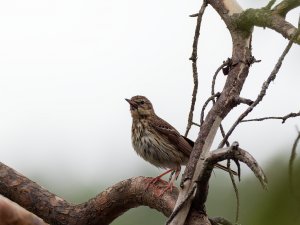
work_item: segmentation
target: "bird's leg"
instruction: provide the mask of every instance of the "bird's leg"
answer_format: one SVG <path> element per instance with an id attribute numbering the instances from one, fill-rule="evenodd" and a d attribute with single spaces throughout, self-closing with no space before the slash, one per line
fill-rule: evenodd
<path id="1" fill-rule="evenodd" d="M 175 170 L 176 169 L 170 169 L 168 170 L 156 177 L 151 179 L 149 183 L 146 188 L 147 190 L 148 188 L 151 184 L 155 184 L 157 181 L 161 180 L 161 177 Z"/>
<path id="2" fill-rule="evenodd" d="M 173 170 L 170 175 L 168 183 L 169 182 L 170 182 L 172 178 L 172 177 L 176 171 L 177 170 Z"/>
<path id="3" fill-rule="evenodd" d="M 181 169 L 181 167 L 179 166 L 175 169 L 172 170 L 175 171 L 175 176 L 172 177 L 171 182 L 170 180 L 167 186 L 166 186 L 160 194 L 159 196 L 162 196 L 166 191 L 170 189 L 171 193 L 172 192 L 174 181 L 175 183 L 175 179 L 176 181 L 180 173 Z"/>

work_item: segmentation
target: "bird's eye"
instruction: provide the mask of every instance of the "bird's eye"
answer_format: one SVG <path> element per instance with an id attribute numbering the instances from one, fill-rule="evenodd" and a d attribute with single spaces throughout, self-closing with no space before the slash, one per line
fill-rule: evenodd
<path id="1" fill-rule="evenodd" d="M 142 105 L 146 102 L 143 101 L 141 101 L 140 104 Z"/>

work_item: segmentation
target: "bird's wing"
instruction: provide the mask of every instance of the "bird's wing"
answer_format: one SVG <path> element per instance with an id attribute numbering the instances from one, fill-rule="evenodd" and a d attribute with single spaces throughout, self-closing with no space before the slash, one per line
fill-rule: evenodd
<path id="1" fill-rule="evenodd" d="M 181 135 L 190 145 L 192 148 L 194 145 L 194 141 L 193 141 L 186 137 Z"/>
<path id="2" fill-rule="evenodd" d="M 188 158 L 192 150 L 192 145 L 190 145 L 188 141 L 182 136 L 180 134 L 175 128 L 168 123 L 162 119 L 158 117 L 155 117 L 150 120 L 150 126 L 153 126 L 151 127 L 160 134 L 163 135 L 168 138 L 168 139 L 173 145 L 179 147 L 177 148 L 185 154 Z"/>

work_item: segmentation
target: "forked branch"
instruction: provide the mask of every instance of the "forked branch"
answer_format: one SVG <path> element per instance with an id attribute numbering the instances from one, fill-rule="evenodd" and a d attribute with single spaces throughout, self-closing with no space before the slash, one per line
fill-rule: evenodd
<path id="1" fill-rule="evenodd" d="M 243 119 L 260 103 L 263 99 L 266 94 L 267 90 L 268 89 L 271 82 L 274 81 L 279 71 L 286 56 L 293 44 L 293 38 L 289 42 L 279 58 L 277 62 L 272 71 L 265 82 L 263 84 L 261 90 L 256 99 L 238 118 L 229 130 L 219 145 L 219 148 L 222 148 L 226 142 L 228 138 Z M 293 37 L 298 36 L 298 32 L 297 32 L 293 34 Z M 300 26 L 300 17 L 299 19 L 299 28 Z"/>
<path id="2" fill-rule="evenodd" d="M 251 122 L 255 121 L 257 122 L 267 120 L 282 120 L 282 123 L 285 123 L 287 119 L 292 118 L 299 117 L 300 115 L 300 111 L 296 113 L 290 113 L 284 116 L 276 116 L 264 117 L 260 118 L 248 119 L 240 121 L 242 122 Z"/>
<path id="3" fill-rule="evenodd" d="M 214 165 L 219 162 L 223 160 L 230 159 L 235 159 L 240 161 L 246 164 L 252 171 L 258 179 L 264 189 L 267 189 L 267 179 L 262 169 L 252 155 L 246 151 L 240 148 L 237 144 L 233 143 L 233 145 L 229 147 L 215 150 L 210 152 L 210 154 L 207 159 L 207 167 L 210 169 L 205 173 L 207 173 L 212 170 Z"/>

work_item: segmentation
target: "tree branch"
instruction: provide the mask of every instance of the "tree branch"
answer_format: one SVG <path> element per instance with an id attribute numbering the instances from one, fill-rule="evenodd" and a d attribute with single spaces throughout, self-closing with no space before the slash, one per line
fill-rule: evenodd
<path id="1" fill-rule="evenodd" d="M 208 1 L 216 10 L 225 22 L 231 33 L 233 41 L 232 66 L 230 70 L 223 90 L 220 96 L 217 100 L 216 103 L 208 113 L 204 121 L 197 139 L 194 146 L 189 162 L 186 168 L 184 176 L 184 180 L 191 179 L 193 176 L 196 165 L 205 145 L 212 126 L 217 119 L 218 118 L 224 118 L 236 105 L 236 98 L 239 94 L 248 75 L 249 67 L 249 63 L 244 63 L 251 60 L 251 55 L 250 42 L 251 36 L 246 36 L 238 30 L 232 30 L 234 29 L 230 15 L 230 14 L 240 10 L 235 4 L 233 8 L 226 8 L 223 1 L 218 2 L 214 1 Z M 225 2 L 228 4 L 228 1 Z"/>
<path id="2" fill-rule="evenodd" d="M 239 194 L 237 186 L 235 182 L 235 179 L 230 169 L 230 159 L 228 159 L 227 162 L 227 168 L 229 168 L 229 173 L 230 177 L 234 190 L 236 198 L 236 212 L 235 223 L 238 224 L 239 218 L 240 205 L 240 201 Z M 240 179 L 240 175 L 239 173 L 239 177 Z"/>
<path id="3" fill-rule="evenodd" d="M 273 10 L 274 12 L 275 13 L 283 17 L 285 17 L 288 12 L 297 7 L 300 6 L 300 1 L 298 0 L 284 0 L 279 3 L 279 4 L 275 6 Z"/>
<path id="4" fill-rule="evenodd" d="M 182 187 L 181 191 L 179 193 L 173 212 L 177 212 L 177 214 L 173 213 L 174 215 L 172 220 L 168 220 L 169 224 L 172 225 L 177 225 L 184 224 L 185 222 L 191 206 L 193 198 L 192 196 L 190 197 L 190 193 L 193 193 L 194 183 L 199 180 L 198 179 L 199 175 L 203 172 L 204 166 L 204 162 L 210 149 L 217 131 L 219 126 L 221 122 L 221 118 L 217 118 L 214 123 L 210 130 L 210 132 L 207 138 L 207 140 L 203 148 L 203 150 L 202 154 L 197 163 L 194 174 L 193 178 L 191 180 L 189 179 L 186 180 L 182 179 L 181 182 L 180 186 Z M 205 224 L 205 220 L 207 223 L 208 219 L 208 218 L 201 216 L 199 217 L 202 218 L 202 221 L 193 221 L 193 223 L 197 224 L 201 223 Z M 206 199 L 207 193 L 207 187 L 203 189 L 202 193 L 202 197 Z M 181 210 L 176 209 L 181 207 Z M 202 211 L 201 214 L 203 214 Z"/>
<path id="5" fill-rule="evenodd" d="M 215 98 L 217 98 L 221 95 L 220 94 L 218 91 L 217 93 L 209 97 L 205 102 L 202 107 L 200 119 L 200 127 L 203 123 L 204 119 L 204 113 L 205 109 L 210 101 L 212 101 L 214 105 L 215 101 Z"/>
<path id="6" fill-rule="evenodd" d="M 296 157 L 296 151 L 298 144 L 300 140 L 300 131 L 297 129 L 298 134 L 294 142 L 291 153 L 289 163 L 289 183 L 291 190 L 292 194 L 294 194 L 296 198 L 297 196 L 295 194 L 293 186 L 293 169 L 294 161 Z"/>
<path id="7" fill-rule="evenodd" d="M 240 122 L 262 101 L 270 84 L 276 77 L 276 76 L 280 69 L 283 61 L 285 57 L 289 51 L 293 43 L 293 39 L 291 40 L 290 40 L 288 44 L 279 58 L 275 66 L 267 79 L 263 84 L 260 92 L 255 101 L 242 113 L 229 130 L 219 145 L 219 148 L 223 147 L 229 137 Z"/>
<path id="8" fill-rule="evenodd" d="M 230 159 L 236 159 L 246 164 L 252 171 L 259 180 L 261 184 L 264 189 L 267 189 L 267 179 L 262 169 L 258 164 L 254 157 L 251 154 L 244 150 L 238 147 L 236 149 L 232 147 L 234 145 L 222 149 L 218 149 L 210 152 L 210 154 L 206 161 L 207 161 L 207 167 L 209 168 L 206 173 L 210 173 L 213 168 L 214 165 L 219 162 L 223 160 Z"/>
<path id="9" fill-rule="evenodd" d="M 178 194 L 178 189 L 174 187 L 172 192 L 167 192 L 163 195 L 159 197 L 161 192 L 164 187 L 165 183 L 158 183 L 161 185 L 150 185 L 146 191 L 146 188 L 149 182 L 149 178 L 142 177 L 138 177 L 125 180 L 107 189 L 95 197 L 82 204 L 74 205 L 51 193 L 37 184 L 0 162 L 0 193 L 43 219 L 51 224 L 60 225 L 105 225 L 110 223 L 117 217 L 131 208 L 143 205 L 148 206 L 157 210 L 167 216 L 170 215 L 174 207 Z"/>
<path id="10" fill-rule="evenodd" d="M 0 194 L 0 225 L 50 225 L 45 223 L 42 219 L 38 218 L 37 216 L 26 210 L 17 204 L 4 197 Z"/>
<path id="11" fill-rule="evenodd" d="M 294 38 L 294 34 L 300 29 L 298 29 L 290 23 L 286 21 L 284 17 L 276 12 L 280 13 L 285 12 L 284 10 L 292 9 L 287 7 L 285 8 L 279 8 L 283 5 L 279 4 L 277 10 L 278 11 L 269 10 L 265 8 L 257 9 L 248 9 L 243 12 L 239 15 L 237 15 L 235 19 L 237 26 L 241 29 L 247 30 L 251 30 L 253 26 L 263 27 L 263 28 L 267 27 L 276 31 L 286 38 L 293 41 L 298 44 L 300 44 L 300 36 L 299 32 Z M 299 6 L 299 1 L 297 1 L 297 5 L 293 5 L 293 8 Z M 282 11 L 278 10 L 281 9 Z"/>
<path id="12" fill-rule="evenodd" d="M 300 111 L 296 113 L 290 113 L 284 116 L 272 117 L 266 117 L 251 119 L 243 120 L 240 122 L 245 122 L 262 121 L 266 120 L 275 119 L 282 120 L 282 123 L 285 123 L 287 119 L 296 117 L 300 116 Z"/>
<path id="13" fill-rule="evenodd" d="M 193 75 L 194 85 L 190 110 L 188 118 L 188 122 L 185 134 L 184 136 L 187 137 L 188 134 L 191 127 L 193 123 L 193 114 L 195 106 L 197 93 L 198 87 L 198 78 L 197 63 L 198 53 L 197 55 L 198 49 L 198 42 L 200 34 L 201 23 L 202 21 L 202 17 L 206 8 L 207 4 L 206 0 L 204 0 L 204 1 L 201 7 L 197 16 L 197 23 L 196 25 L 194 38 L 193 45 L 193 50 L 190 59 L 192 62 Z"/>

